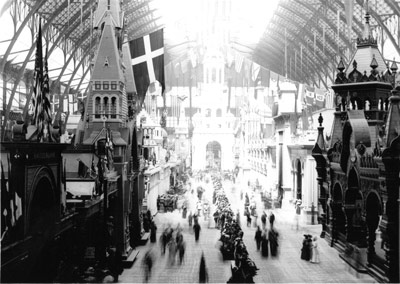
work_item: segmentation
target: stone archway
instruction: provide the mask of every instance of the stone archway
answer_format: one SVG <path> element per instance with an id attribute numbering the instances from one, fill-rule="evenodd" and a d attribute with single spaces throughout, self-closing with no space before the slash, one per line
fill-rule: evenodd
<path id="1" fill-rule="evenodd" d="M 221 170 L 221 145 L 220 143 L 216 141 L 211 141 L 213 142 L 209 142 L 206 146 L 206 168 L 209 169 Z"/>
<path id="2" fill-rule="evenodd" d="M 57 202 L 55 183 L 51 172 L 46 169 L 42 169 L 36 176 L 36 182 L 34 182 L 32 190 L 33 194 L 29 205 L 27 231 L 32 238 L 32 249 L 30 253 L 30 257 L 33 265 L 30 269 L 28 268 L 29 279 L 33 282 L 52 282 L 56 274 L 57 264 L 57 255 L 53 238 L 55 230 L 56 216 L 58 215 Z"/>
<path id="3" fill-rule="evenodd" d="M 296 162 L 296 180 L 297 184 L 296 189 L 296 198 L 301 200 L 302 198 L 302 167 L 300 159 L 297 159 Z"/>

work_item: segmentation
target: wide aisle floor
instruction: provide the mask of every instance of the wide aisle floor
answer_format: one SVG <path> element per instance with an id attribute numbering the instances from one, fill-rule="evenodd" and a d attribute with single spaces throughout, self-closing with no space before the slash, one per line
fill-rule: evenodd
<path id="1" fill-rule="evenodd" d="M 253 280 L 257 283 L 376 283 L 373 278 L 365 274 L 358 274 L 345 263 L 339 256 L 337 251 L 329 246 L 325 240 L 319 238 L 320 264 L 314 264 L 300 259 L 300 252 L 303 234 L 320 235 L 321 225 L 311 225 L 301 226 L 298 231 L 293 224 L 293 210 L 288 204 L 282 209 L 273 210 L 276 219 L 275 226 L 279 233 L 279 256 L 274 258 L 270 257 L 266 258 L 262 257 L 260 252 L 256 250 L 256 245 L 254 240 L 255 226 L 247 227 L 243 211 L 243 204 L 240 198 L 240 185 L 233 185 L 228 181 L 224 183 L 224 188 L 234 211 L 240 210 L 242 230 L 244 231 L 244 240 L 250 257 L 256 264 L 259 269 Z M 188 225 L 188 219 L 183 219 L 181 214 L 176 209 L 174 212 L 160 213 L 155 216 L 155 220 L 158 227 L 156 245 L 148 242 L 146 246 L 137 247 L 141 251 L 131 269 L 125 269 L 119 279 L 120 283 L 143 283 L 145 272 L 142 262 L 143 257 L 148 250 L 152 250 L 155 260 L 151 277 L 148 282 L 153 283 L 199 283 L 199 270 L 201 254 L 204 252 L 210 283 L 226 283 L 231 276 L 230 261 L 223 261 L 221 254 L 216 245 L 220 235 L 220 231 L 214 228 L 214 222 L 205 221 L 202 215 L 200 219 L 201 230 L 199 243 L 195 243 L 194 234 Z M 184 263 L 180 266 L 177 255 L 175 264 L 171 264 L 168 258 L 168 248 L 165 255 L 161 255 L 159 237 L 164 228 L 170 223 L 174 229 L 178 224 L 183 228 L 183 235 L 186 242 L 186 250 Z M 205 194 L 210 202 L 213 188 L 208 185 L 202 186 L 206 188 Z M 256 193 L 255 198 L 260 217 L 262 211 L 260 196 Z M 189 193 L 189 198 L 195 200 L 196 196 Z M 197 185 L 193 182 L 192 188 L 196 191 Z M 244 193 L 248 189 L 242 186 Z M 211 217 L 214 210 L 211 206 Z"/>

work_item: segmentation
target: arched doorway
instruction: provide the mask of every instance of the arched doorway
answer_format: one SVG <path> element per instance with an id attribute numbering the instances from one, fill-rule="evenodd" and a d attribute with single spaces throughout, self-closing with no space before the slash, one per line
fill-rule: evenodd
<path id="1" fill-rule="evenodd" d="M 346 218 L 343 209 L 343 199 L 342 190 L 341 186 L 337 183 L 336 183 L 333 189 L 333 201 L 332 208 L 333 218 L 332 231 L 333 237 L 334 239 L 338 239 L 340 233 L 341 234 L 345 235 L 345 230 Z"/>
<path id="2" fill-rule="evenodd" d="M 296 176 L 297 186 L 296 193 L 297 191 L 296 198 L 301 200 L 302 198 L 302 168 L 301 161 L 298 159 L 297 158 L 296 165 Z"/>
<path id="3" fill-rule="evenodd" d="M 380 217 L 382 214 L 382 210 L 381 203 L 378 196 L 375 192 L 371 192 L 366 199 L 366 220 L 368 231 L 368 263 L 372 263 L 375 257 L 377 256 L 384 259 L 385 253 L 381 245 L 383 240 L 379 238 L 378 241 L 376 237 L 376 232 L 378 228 Z"/>
<path id="4" fill-rule="evenodd" d="M 358 175 L 354 168 L 350 170 L 348 178 L 348 188 L 345 193 L 345 211 L 346 215 L 347 241 L 357 244 L 361 239 L 361 228 L 362 218 L 361 218 L 363 206 L 362 201 L 362 196 L 359 190 L 359 186 Z"/>
<path id="5" fill-rule="evenodd" d="M 220 170 L 221 168 L 221 147 L 220 143 L 216 141 L 211 141 L 213 142 L 209 142 L 206 146 L 206 168 L 209 169 Z"/>
<path id="6" fill-rule="evenodd" d="M 27 274 L 29 280 L 33 282 L 52 282 L 57 272 L 57 250 L 53 241 L 55 225 L 57 213 L 57 207 L 55 193 L 55 184 L 49 172 L 43 169 L 37 176 L 37 182 L 34 183 L 33 194 L 29 207 L 28 235 L 32 236 L 32 248 L 30 256 L 33 264 L 33 266 Z"/>

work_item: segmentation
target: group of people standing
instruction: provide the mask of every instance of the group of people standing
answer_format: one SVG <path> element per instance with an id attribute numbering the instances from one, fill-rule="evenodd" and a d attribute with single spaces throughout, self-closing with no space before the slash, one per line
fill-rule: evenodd
<path id="1" fill-rule="evenodd" d="M 268 217 L 265 210 L 261 216 L 262 229 L 258 225 L 255 235 L 255 239 L 257 247 L 257 251 L 261 249 L 261 253 L 263 257 L 268 257 L 270 250 L 271 256 L 277 256 L 278 252 L 278 239 L 279 235 L 277 231 L 275 230 L 274 225 L 275 217 L 272 211 Z M 267 218 L 270 224 L 270 228 L 267 230 Z"/>
<path id="2" fill-rule="evenodd" d="M 312 263 L 319 263 L 320 260 L 319 255 L 318 247 L 317 238 L 316 236 L 312 237 L 312 235 L 306 234 L 305 233 L 302 245 L 301 254 L 301 259 L 308 261 Z"/>

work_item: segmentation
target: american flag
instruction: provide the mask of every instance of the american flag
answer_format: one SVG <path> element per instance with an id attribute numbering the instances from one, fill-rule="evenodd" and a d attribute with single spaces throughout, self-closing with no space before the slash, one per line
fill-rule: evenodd
<path id="1" fill-rule="evenodd" d="M 50 102 L 47 96 L 49 92 L 49 79 L 48 74 L 47 51 L 46 47 L 46 56 L 44 59 L 44 67 L 43 64 L 42 39 L 41 23 L 41 19 L 39 22 L 39 27 L 36 44 L 36 54 L 34 74 L 34 95 L 32 99 L 33 113 L 33 124 L 37 127 L 38 135 L 37 134 L 38 141 L 43 141 L 43 138 L 52 141 L 51 137 L 50 128 L 51 123 Z M 48 137 L 44 137 L 44 132 L 45 128 L 47 129 Z"/>

